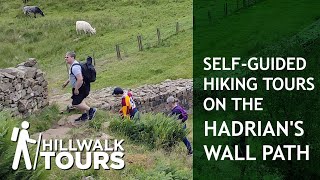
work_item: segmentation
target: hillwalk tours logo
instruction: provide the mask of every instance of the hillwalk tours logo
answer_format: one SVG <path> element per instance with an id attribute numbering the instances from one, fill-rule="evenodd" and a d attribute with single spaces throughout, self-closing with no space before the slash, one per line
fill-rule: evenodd
<path id="1" fill-rule="evenodd" d="M 106 170 L 112 169 L 119 170 L 125 168 L 125 163 L 123 159 L 124 155 L 124 150 L 121 144 L 125 141 L 114 139 L 110 144 L 108 140 L 104 140 L 104 145 L 99 139 L 93 140 L 77 140 L 74 141 L 70 138 L 66 146 L 62 139 L 42 139 L 42 133 L 39 134 L 38 140 L 31 139 L 29 136 L 28 129 L 30 125 L 28 121 L 23 121 L 21 124 L 22 129 L 14 127 L 11 137 L 11 141 L 17 142 L 16 149 L 12 165 L 12 170 L 17 170 L 22 156 L 27 170 L 36 169 L 39 156 L 44 158 L 45 169 L 50 170 L 52 161 L 61 169 L 66 170 L 71 168 L 75 165 L 78 169 L 85 170 L 91 168 L 98 169 L 101 167 Z M 28 143 L 37 144 L 37 146 L 33 166 L 32 165 L 28 148 Z M 110 168 L 106 163 L 110 162 Z M 83 161 L 83 154 L 85 154 L 85 158 Z M 55 160 L 51 161 L 53 157 Z"/>

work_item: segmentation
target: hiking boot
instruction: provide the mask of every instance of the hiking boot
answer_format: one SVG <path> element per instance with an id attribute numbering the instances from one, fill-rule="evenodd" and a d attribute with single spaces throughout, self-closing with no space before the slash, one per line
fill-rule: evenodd
<path id="1" fill-rule="evenodd" d="M 90 108 L 89 113 L 89 120 L 92 120 L 94 118 L 97 111 L 97 109 L 95 108 Z"/>
<path id="2" fill-rule="evenodd" d="M 88 119 L 88 117 L 87 113 L 83 113 L 79 118 L 75 119 L 76 123 L 78 121 L 84 121 Z"/>

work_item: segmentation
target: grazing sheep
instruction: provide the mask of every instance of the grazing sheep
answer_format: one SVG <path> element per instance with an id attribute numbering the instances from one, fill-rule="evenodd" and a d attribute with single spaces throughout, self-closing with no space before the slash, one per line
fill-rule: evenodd
<path id="1" fill-rule="evenodd" d="M 84 21 L 76 21 L 76 30 L 78 35 L 80 33 L 81 35 L 81 31 L 84 31 L 86 35 L 87 31 L 90 35 L 91 37 L 91 34 L 96 34 L 96 30 L 97 29 L 93 28 L 92 27 L 88 22 Z"/>
<path id="2" fill-rule="evenodd" d="M 40 14 L 40 15 L 44 16 L 44 14 L 40 8 L 36 6 L 25 6 L 24 8 L 23 6 L 23 11 L 25 15 L 29 15 L 29 13 L 33 13 L 35 18 L 36 18 L 36 14 Z"/>

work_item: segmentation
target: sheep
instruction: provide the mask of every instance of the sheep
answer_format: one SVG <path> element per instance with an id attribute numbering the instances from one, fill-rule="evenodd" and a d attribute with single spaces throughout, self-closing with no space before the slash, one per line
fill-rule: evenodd
<path id="1" fill-rule="evenodd" d="M 96 30 L 97 29 L 93 28 L 92 27 L 88 22 L 84 21 L 76 21 L 76 30 L 78 35 L 80 33 L 81 35 L 81 31 L 84 31 L 86 35 L 87 31 L 90 35 L 91 37 L 91 34 L 96 34 Z"/>
<path id="2" fill-rule="evenodd" d="M 24 8 L 23 6 L 23 11 L 25 15 L 29 15 L 29 13 L 33 13 L 35 18 L 36 18 L 36 14 L 40 14 L 40 15 L 44 16 L 44 14 L 40 8 L 36 6 L 25 6 Z"/>

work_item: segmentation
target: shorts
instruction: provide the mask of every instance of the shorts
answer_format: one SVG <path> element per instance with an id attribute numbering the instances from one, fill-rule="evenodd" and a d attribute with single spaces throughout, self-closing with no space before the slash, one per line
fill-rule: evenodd
<path id="1" fill-rule="evenodd" d="M 135 118 L 140 119 L 140 115 L 138 109 L 136 108 L 134 108 L 130 114 L 130 119 L 134 119 Z"/>
<path id="2" fill-rule="evenodd" d="M 89 95 L 90 89 L 90 83 L 89 85 L 83 84 L 79 89 L 79 94 L 77 95 L 74 94 L 74 90 L 75 90 L 73 87 L 72 91 L 72 105 L 78 105 Z"/>

